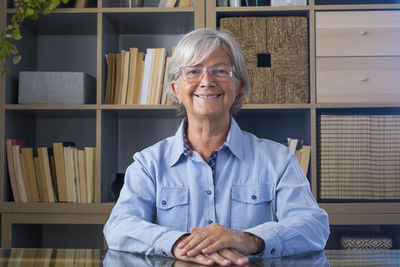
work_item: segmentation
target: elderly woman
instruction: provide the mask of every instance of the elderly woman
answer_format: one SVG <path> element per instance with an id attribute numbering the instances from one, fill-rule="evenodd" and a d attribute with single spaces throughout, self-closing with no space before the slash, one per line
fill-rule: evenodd
<path id="1" fill-rule="evenodd" d="M 285 147 L 275 142 L 259 138 L 241 130 L 232 116 L 238 112 L 242 99 L 251 89 L 241 50 L 237 43 L 228 33 L 207 29 L 200 29 L 189 33 L 179 42 L 171 59 L 168 76 L 171 88 L 177 100 L 180 111 L 185 117 L 175 135 L 164 140 L 134 155 L 134 162 L 127 168 L 125 182 L 118 200 L 103 231 L 110 249 L 156 255 L 173 256 L 179 259 L 209 265 L 213 264 L 228 265 L 233 264 L 242 265 L 248 262 L 247 255 L 258 255 L 262 257 L 279 257 L 323 249 L 329 234 L 328 218 L 326 212 L 319 208 L 311 193 L 309 184 L 294 155 Z"/>

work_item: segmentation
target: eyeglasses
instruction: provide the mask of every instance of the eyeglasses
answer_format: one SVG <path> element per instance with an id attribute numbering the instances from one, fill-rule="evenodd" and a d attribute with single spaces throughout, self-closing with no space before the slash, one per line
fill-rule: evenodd
<path id="1" fill-rule="evenodd" d="M 235 70 L 233 66 L 229 65 L 221 64 L 220 64 L 208 67 L 196 66 L 188 66 L 182 67 L 180 68 L 180 72 L 184 81 L 189 83 L 198 82 L 203 78 L 206 71 L 207 70 L 209 74 L 211 74 L 214 79 L 218 81 L 223 81 L 228 79 L 232 77 Z"/>

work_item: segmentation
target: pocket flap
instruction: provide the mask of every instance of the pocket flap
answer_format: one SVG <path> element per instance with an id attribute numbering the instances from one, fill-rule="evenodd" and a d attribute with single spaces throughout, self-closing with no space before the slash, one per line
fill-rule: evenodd
<path id="1" fill-rule="evenodd" d="M 263 183 L 261 184 L 236 185 L 233 185 L 232 190 L 232 199 L 245 203 L 254 204 L 256 204 L 273 200 L 274 196 L 273 191 L 273 185 L 271 184 Z"/>
<path id="2" fill-rule="evenodd" d="M 185 205 L 188 203 L 188 189 L 182 188 L 160 187 L 158 190 L 157 195 L 156 206 L 161 209 L 168 209 L 172 208 L 176 206 Z"/>

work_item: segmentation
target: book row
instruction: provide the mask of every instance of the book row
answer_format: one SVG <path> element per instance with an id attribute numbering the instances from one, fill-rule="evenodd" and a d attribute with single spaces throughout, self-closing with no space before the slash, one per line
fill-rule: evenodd
<path id="1" fill-rule="evenodd" d="M 128 50 L 123 50 L 119 53 L 110 53 L 106 54 L 107 68 L 107 75 L 105 99 L 105 104 L 167 104 L 171 103 L 167 93 L 168 87 L 164 82 L 166 79 L 166 67 L 169 61 L 169 57 L 167 57 L 167 50 L 164 48 L 150 48 L 146 49 L 146 53 L 139 52 L 138 48 L 131 48 Z"/>
<path id="2" fill-rule="evenodd" d="M 13 197 L 15 202 L 59 202 L 90 203 L 94 202 L 95 196 L 96 156 L 96 149 L 93 147 L 87 147 L 78 150 L 73 142 L 54 142 L 51 148 L 45 147 L 32 148 L 25 145 L 23 140 L 13 139 L 7 139 L 7 157 L 9 176 Z"/>

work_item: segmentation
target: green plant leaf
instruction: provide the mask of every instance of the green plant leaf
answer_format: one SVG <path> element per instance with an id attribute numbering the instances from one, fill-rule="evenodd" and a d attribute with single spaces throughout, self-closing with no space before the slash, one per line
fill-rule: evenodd
<path id="1" fill-rule="evenodd" d="M 13 59 L 13 64 L 17 64 L 21 61 L 22 57 L 21 55 L 16 55 L 18 56 L 14 56 Z"/>
<path id="2" fill-rule="evenodd" d="M 5 67 L 1 70 L 1 74 L 4 75 L 8 73 L 9 69 Z"/>
<path id="3" fill-rule="evenodd" d="M 1 64 L 1 74 L 5 74 L 9 71 L 5 66 L 5 62 L 10 55 L 14 55 L 12 60 L 15 65 L 20 61 L 22 57 L 19 53 L 17 47 L 10 41 L 15 40 L 19 40 L 23 38 L 20 31 L 20 27 L 26 18 L 31 18 L 29 19 L 35 20 L 39 18 L 39 14 L 48 14 L 56 8 L 61 4 L 61 0 L 14 0 L 15 6 L 17 10 L 15 14 L 11 18 L 11 24 L 7 25 L 3 31 L 1 32 L 2 40 L 0 40 L 0 59 L 2 59 Z M 62 0 L 62 3 L 66 4 L 71 0 Z"/>
<path id="4" fill-rule="evenodd" d="M 35 11 L 31 8 L 27 8 L 26 13 L 28 16 L 31 16 L 35 14 Z"/>

